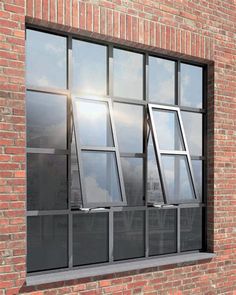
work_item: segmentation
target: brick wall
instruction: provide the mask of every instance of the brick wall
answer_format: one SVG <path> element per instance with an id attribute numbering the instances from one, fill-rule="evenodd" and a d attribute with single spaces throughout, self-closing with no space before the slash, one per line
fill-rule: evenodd
<path id="1" fill-rule="evenodd" d="M 150 294 L 236 294 L 236 77 L 236 0 L 208 0 L 183 0 L 179 1 L 165 0 L 156 1 L 148 0 L 115 0 L 111 1 L 89 0 L 84 1 L 68 0 L 5 0 L 0 2 L 0 207 L 0 294 L 19 294 L 28 293 L 37 295 L 46 294 Z M 70 31 L 142 47 L 147 46 L 150 50 L 189 57 L 194 60 L 206 60 L 210 65 L 208 111 L 209 164 L 208 171 L 208 240 L 209 250 L 213 250 L 218 255 L 211 261 L 201 263 L 163 267 L 96 278 L 91 278 L 30 287 L 25 287 L 25 121 L 24 100 L 25 96 L 24 73 L 24 36 L 25 22 L 48 26 L 61 30 Z"/>

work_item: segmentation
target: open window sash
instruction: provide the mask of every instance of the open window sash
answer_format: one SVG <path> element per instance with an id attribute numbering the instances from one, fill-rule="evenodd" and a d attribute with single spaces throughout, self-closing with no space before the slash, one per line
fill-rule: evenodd
<path id="1" fill-rule="evenodd" d="M 200 202 L 199 197 L 194 178 L 192 165 L 186 138 L 185 135 L 180 111 L 178 107 L 170 107 L 153 104 L 148 104 L 149 116 L 149 120 L 151 131 L 153 136 L 154 148 L 156 156 L 163 191 L 164 203 L 169 204 L 193 203 Z"/>
<path id="2" fill-rule="evenodd" d="M 83 208 L 94 208 L 101 207 L 122 206 L 127 205 L 120 159 L 112 109 L 112 105 L 109 98 L 86 97 L 72 97 L 73 128 L 74 128 L 76 150 L 78 162 L 78 167 L 80 182 L 82 204 Z"/>

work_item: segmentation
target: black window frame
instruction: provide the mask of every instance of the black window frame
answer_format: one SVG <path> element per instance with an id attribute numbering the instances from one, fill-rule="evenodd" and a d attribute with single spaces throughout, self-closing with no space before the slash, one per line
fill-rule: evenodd
<path id="1" fill-rule="evenodd" d="M 32 85 L 26 86 L 26 91 L 33 91 L 43 93 L 58 94 L 67 96 L 67 112 L 68 116 L 67 125 L 67 148 L 63 150 L 26 147 L 26 153 L 65 154 L 68 158 L 68 208 L 65 210 L 26 211 L 27 219 L 31 216 L 58 215 L 68 215 L 68 267 L 58 271 L 94 268 L 94 264 L 78 267 L 73 266 L 73 214 L 88 214 L 82 210 L 75 210 L 72 206 L 69 200 L 70 196 L 70 163 L 69 159 L 70 153 L 70 146 L 72 131 L 71 116 L 72 112 L 71 101 L 73 96 L 71 92 L 72 71 L 71 67 L 72 59 L 72 38 L 76 39 L 99 44 L 107 46 L 108 50 L 107 63 L 107 95 L 102 96 L 110 99 L 114 102 L 131 104 L 143 106 L 144 112 L 143 128 L 145 135 L 143 141 L 143 153 L 120 153 L 120 157 L 132 157 L 145 159 L 147 154 L 147 125 L 148 103 L 156 104 L 149 100 L 148 91 L 148 56 L 151 56 L 171 60 L 175 62 L 175 104 L 169 107 L 178 107 L 180 111 L 204 114 L 202 127 L 203 131 L 202 152 L 202 156 L 194 155 L 190 155 L 191 160 L 201 160 L 203 164 L 202 182 L 203 190 L 203 197 L 201 203 L 181 204 L 177 205 L 173 208 L 168 208 L 168 206 L 150 207 L 146 197 L 144 206 L 130 207 L 113 207 L 101 209 L 98 212 L 107 212 L 109 215 L 109 262 L 100 264 L 96 264 L 96 266 L 112 266 L 125 262 L 140 261 L 140 265 L 144 261 L 154 258 L 149 256 L 149 249 L 148 214 L 149 210 L 177 210 L 177 218 L 176 222 L 177 232 L 177 252 L 172 254 L 161 255 L 167 259 L 172 256 L 180 255 L 186 253 L 180 251 L 181 244 L 180 241 L 180 213 L 182 208 L 193 208 L 198 207 L 205 211 L 207 206 L 207 177 L 207 164 L 206 153 L 207 149 L 206 130 L 207 123 L 206 118 L 207 112 L 206 108 L 207 92 L 207 80 L 208 64 L 201 62 L 197 62 L 181 57 L 175 57 L 153 52 L 152 49 L 142 49 L 101 40 L 92 37 L 78 36 L 77 34 L 60 32 L 54 29 L 45 28 L 35 25 L 27 25 L 25 29 L 40 31 L 66 37 L 67 39 L 67 88 L 63 89 L 46 87 L 35 87 Z M 145 210 L 145 254 L 143 258 L 134 259 L 114 262 L 113 251 L 114 242 L 113 231 L 114 212 L 119 211 L 125 211 L 128 210 Z M 143 54 L 143 100 L 137 99 L 127 99 L 113 96 L 113 84 L 112 80 L 113 58 L 113 48 L 131 51 Z M 180 68 L 182 62 L 203 68 L 203 108 L 195 108 L 182 106 L 180 103 Z M 207 244 L 205 214 L 203 214 L 203 245 L 201 250 L 188 251 L 187 253 L 197 253 L 207 251 Z M 40 274 L 46 274 L 58 272 L 57 268 L 52 270 L 44 270 L 33 273 L 26 273 L 29 277 Z M 147 196 L 146 180 L 147 176 L 147 168 L 145 163 L 144 168 L 144 192 Z M 89 214 L 96 214 L 96 209 L 90 210 Z M 160 102 L 159 106 L 169 106 Z"/>

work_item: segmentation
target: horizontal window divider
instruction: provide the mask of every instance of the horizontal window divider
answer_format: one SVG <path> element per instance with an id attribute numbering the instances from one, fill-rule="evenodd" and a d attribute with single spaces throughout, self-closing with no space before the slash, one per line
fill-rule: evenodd
<path id="1" fill-rule="evenodd" d="M 187 204 L 179 204 L 178 208 L 179 207 L 182 208 L 198 208 L 205 207 L 207 206 L 203 203 L 189 203 Z"/>
<path id="2" fill-rule="evenodd" d="M 66 150 L 61 149 L 45 148 L 26 148 L 26 152 L 29 154 L 56 154 L 67 155 L 69 154 L 69 150 L 65 149 Z"/>
<path id="3" fill-rule="evenodd" d="M 114 102 L 130 104 L 136 105 L 145 106 L 147 105 L 147 101 L 134 99 L 129 99 L 118 97 L 111 97 L 112 101 Z"/>
<path id="4" fill-rule="evenodd" d="M 26 216 L 28 217 L 33 216 L 42 216 L 51 215 L 49 216 L 54 215 L 65 215 L 70 213 L 70 210 L 69 209 L 63 210 L 63 209 L 61 210 L 31 210 L 26 212 Z"/>
<path id="5" fill-rule="evenodd" d="M 171 150 L 160 150 L 160 154 L 167 155 L 186 155 L 187 157 L 187 151 L 183 151 Z"/>
<path id="6" fill-rule="evenodd" d="M 81 151 L 96 151 L 94 152 L 98 151 L 111 152 L 115 152 L 116 150 L 116 148 L 114 147 L 103 147 L 93 146 L 95 147 L 87 146 L 81 146 Z"/>
<path id="7" fill-rule="evenodd" d="M 87 208 L 79 209 L 73 208 L 71 212 L 73 214 L 71 215 L 86 214 L 101 213 L 108 213 L 110 210 L 110 208 L 106 208 L 98 207 L 96 208 Z"/>
<path id="8" fill-rule="evenodd" d="M 145 206 L 134 206 L 132 207 L 127 206 L 123 207 L 113 207 L 110 209 L 114 212 L 129 211 L 144 211 L 148 208 Z"/>
<path id="9" fill-rule="evenodd" d="M 193 112 L 198 113 L 202 113 L 202 114 L 206 113 L 206 110 L 205 109 L 197 108 L 187 107 L 183 106 L 179 106 L 180 110 L 180 111 Z"/>
<path id="10" fill-rule="evenodd" d="M 70 94 L 70 91 L 66 89 L 52 88 L 44 87 L 40 87 L 36 86 L 28 85 L 26 90 L 28 91 L 39 92 L 50 94 L 56 94 L 60 95 L 67 96 Z"/>
<path id="11" fill-rule="evenodd" d="M 130 158 L 144 158 L 147 156 L 143 153 L 124 153 L 120 152 L 120 157 L 124 157 L 125 159 L 125 157 Z"/>
<path id="12" fill-rule="evenodd" d="M 176 264 L 193 263 L 197 263 L 201 261 L 213 259 L 217 255 L 213 253 L 201 252 L 195 252 L 187 253 L 185 252 L 166 256 L 166 255 L 159 257 L 142 258 L 133 260 L 114 262 L 111 264 L 105 263 L 102 265 L 96 265 L 78 268 L 74 268 L 73 270 L 63 270 L 55 272 L 50 272 L 42 274 L 36 273 L 32 274 L 28 274 L 26 278 L 26 285 L 29 286 L 37 285 L 56 282 L 77 279 L 96 276 L 107 275 L 113 273 L 117 273 L 129 271 L 135 271 L 140 269 L 151 268 L 157 268 L 163 266 Z"/>
<path id="13" fill-rule="evenodd" d="M 203 161 L 207 158 L 204 156 L 198 156 L 190 155 L 191 160 L 201 160 Z"/>

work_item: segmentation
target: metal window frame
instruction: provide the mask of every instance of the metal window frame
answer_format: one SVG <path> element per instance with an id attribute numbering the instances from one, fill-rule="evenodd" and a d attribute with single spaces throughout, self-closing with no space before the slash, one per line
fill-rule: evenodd
<path id="1" fill-rule="evenodd" d="M 45 27 L 35 24 L 26 24 L 26 29 L 67 37 L 67 89 L 43 87 L 41 86 L 27 85 L 27 90 L 39 92 L 63 95 L 67 97 L 68 113 L 67 143 L 68 145 L 66 150 L 27 148 L 27 153 L 33 153 L 68 154 L 68 209 L 61 212 L 61 210 L 27 211 L 27 216 L 53 215 L 64 214 L 69 215 L 68 232 L 69 239 L 68 242 L 68 260 L 68 267 L 64 269 L 41 270 L 34 273 L 26 273 L 29 279 L 33 277 L 42 276 L 47 278 L 50 275 L 54 277 L 58 275 L 61 280 L 65 279 L 64 273 L 75 273 L 74 278 L 87 276 L 87 272 L 94 276 L 94 271 L 98 265 L 92 264 L 81 267 L 73 267 L 73 214 L 92 214 L 97 212 L 95 208 L 89 211 L 89 213 L 72 208 L 70 200 L 70 182 L 71 178 L 70 171 L 70 137 L 72 133 L 71 124 L 71 105 L 72 57 L 72 39 L 81 40 L 107 46 L 107 94 L 99 97 L 102 98 L 108 98 L 113 102 L 117 102 L 143 106 L 147 116 L 149 99 L 148 91 L 149 71 L 149 56 L 170 60 L 176 62 L 175 81 L 175 106 L 179 107 L 180 111 L 185 111 L 195 113 L 201 113 L 203 116 L 203 156 L 191 155 L 191 159 L 202 160 L 203 170 L 202 182 L 203 188 L 203 197 L 202 202 L 207 202 L 206 177 L 206 153 L 207 149 L 206 136 L 206 110 L 208 66 L 206 63 L 185 59 L 183 56 L 179 57 L 170 56 L 166 54 L 154 52 L 151 48 L 136 48 L 114 41 L 79 35 L 71 32 L 67 33 L 53 28 Z M 168 263 L 173 257 L 180 257 L 187 252 L 180 252 L 180 209 L 187 207 L 202 207 L 206 209 L 206 205 L 202 203 L 185 203 L 174 206 L 162 205 L 157 208 L 149 205 L 146 197 L 144 206 L 124 207 L 115 207 L 105 208 L 98 212 L 109 212 L 109 262 L 100 264 L 108 271 L 106 273 L 112 272 L 113 269 L 125 265 L 123 270 L 128 270 L 127 265 L 134 263 L 142 269 L 146 262 L 149 263 L 151 257 L 153 261 L 163 258 L 163 265 Z M 145 246 L 146 254 L 144 258 L 140 258 L 114 262 L 113 255 L 113 220 L 115 211 L 124 210 L 140 210 L 143 208 L 146 217 L 145 226 Z M 143 100 L 138 99 L 115 97 L 113 93 L 112 71 L 113 67 L 113 47 L 120 49 L 144 54 L 143 83 Z M 149 257 L 149 245 L 148 236 L 149 232 L 148 215 L 149 210 L 156 210 L 177 209 L 177 238 L 178 244 L 177 249 L 177 253 L 158 256 Z M 183 63 L 199 66 L 203 68 L 203 105 L 201 109 L 192 107 L 187 107 L 180 105 L 179 101 L 180 91 L 180 63 Z M 147 148 L 141 153 L 120 153 L 120 157 L 143 158 L 144 163 L 147 155 Z M 202 229 L 205 241 L 202 250 L 189 252 L 197 255 L 208 254 L 199 252 L 207 250 L 206 230 L 206 222 Z M 147 117 L 144 121 L 144 147 L 146 144 L 147 130 Z M 145 197 L 147 192 L 146 182 L 147 178 L 146 167 L 144 167 L 144 191 Z M 166 106 L 166 104 L 159 103 L 159 105 Z M 97 273 L 100 274 L 100 267 Z M 63 276 L 59 275 L 63 272 Z"/>
<path id="2" fill-rule="evenodd" d="M 148 107 L 150 119 L 150 128 L 153 135 L 154 143 L 154 148 L 157 160 L 159 164 L 158 165 L 160 169 L 160 178 L 163 185 L 163 194 L 165 203 L 169 204 L 173 204 L 192 203 L 199 202 L 199 198 L 194 178 L 192 165 L 187 142 L 185 134 L 182 120 L 180 110 L 178 107 L 174 107 L 164 106 L 156 104 L 149 103 Z M 194 197 L 192 200 L 180 199 L 176 202 L 170 201 L 167 191 L 167 184 L 165 176 L 164 169 L 162 162 L 162 155 L 181 156 L 185 156 L 187 160 L 187 165 L 188 173 L 190 177 L 190 183 L 193 191 Z M 164 150 L 160 149 L 158 139 L 157 132 L 154 120 L 153 114 L 154 110 L 163 110 L 167 112 L 172 112 L 177 114 L 177 121 L 179 125 L 184 150 Z"/>
<path id="3" fill-rule="evenodd" d="M 123 206 L 127 205 L 126 195 L 124 185 L 123 175 L 121 167 L 120 155 L 119 155 L 117 139 L 114 122 L 112 106 L 110 98 L 103 98 L 103 99 L 95 97 L 87 96 L 82 96 L 78 97 L 73 95 L 72 98 L 72 113 L 75 136 L 76 147 L 78 163 L 78 168 L 79 172 L 82 195 L 82 203 L 84 208 L 108 207 L 115 206 Z M 92 202 L 88 201 L 84 180 L 84 173 L 82 157 L 82 153 L 87 151 L 94 152 L 100 152 L 111 153 L 115 154 L 115 159 L 117 170 L 118 177 L 119 181 L 119 185 L 121 196 L 121 201 L 119 202 L 109 201 L 111 202 Z M 76 111 L 76 103 L 80 100 L 86 100 L 92 102 L 103 102 L 107 104 L 108 111 L 108 115 L 110 122 L 111 130 L 111 134 L 114 144 L 115 145 L 110 147 L 92 146 L 85 146 L 81 145 L 80 140 L 79 121 L 80 119 Z"/>

